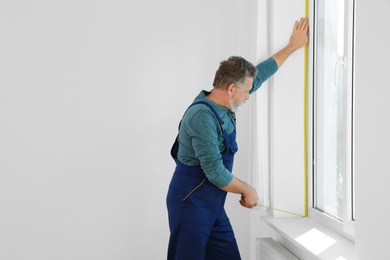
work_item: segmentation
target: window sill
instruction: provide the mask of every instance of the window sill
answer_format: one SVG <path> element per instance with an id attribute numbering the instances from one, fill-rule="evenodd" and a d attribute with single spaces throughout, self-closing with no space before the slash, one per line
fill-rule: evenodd
<path id="1" fill-rule="evenodd" d="M 276 218 L 272 217 L 262 217 L 262 220 L 276 232 L 276 240 L 296 256 L 300 259 L 305 260 L 313 259 L 352 260 L 354 259 L 354 242 L 333 231 L 313 220 L 309 218 L 295 217 L 280 217 Z"/>

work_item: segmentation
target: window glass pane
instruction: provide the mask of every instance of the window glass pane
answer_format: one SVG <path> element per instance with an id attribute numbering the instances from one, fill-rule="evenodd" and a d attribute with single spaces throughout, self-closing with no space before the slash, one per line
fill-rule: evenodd
<path id="1" fill-rule="evenodd" d="M 341 220 L 343 216 L 343 147 L 343 99 L 344 43 L 344 0 L 318 0 L 316 8 L 316 26 L 315 30 L 316 34 L 315 59 L 315 93 L 316 104 L 315 121 L 316 125 L 315 140 L 316 147 L 315 156 L 315 206 L 316 208 Z"/>

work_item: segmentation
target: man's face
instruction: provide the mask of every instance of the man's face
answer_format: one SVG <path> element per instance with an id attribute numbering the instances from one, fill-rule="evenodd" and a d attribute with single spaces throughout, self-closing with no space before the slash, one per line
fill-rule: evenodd
<path id="1" fill-rule="evenodd" d="M 230 110 L 233 112 L 237 112 L 238 108 L 242 105 L 248 100 L 249 100 L 249 91 L 251 90 L 253 82 L 253 78 L 249 77 L 247 77 L 244 83 L 239 87 L 235 86 L 235 91 L 230 102 Z"/>

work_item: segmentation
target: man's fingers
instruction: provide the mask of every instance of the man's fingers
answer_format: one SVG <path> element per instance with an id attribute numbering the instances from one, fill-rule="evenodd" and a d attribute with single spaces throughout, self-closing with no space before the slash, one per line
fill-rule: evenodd
<path id="1" fill-rule="evenodd" d="M 308 26 L 308 19 L 306 18 L 301 18 L 298 24 L 298 29 L 301 30 L 307 30 Z"/>

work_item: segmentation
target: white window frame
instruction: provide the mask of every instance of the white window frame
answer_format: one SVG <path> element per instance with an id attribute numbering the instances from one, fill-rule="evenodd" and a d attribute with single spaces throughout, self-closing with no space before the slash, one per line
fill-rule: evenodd
<path id="1" fill-rule="evenodd" d="M 315 128 L 314 115 L 314 100 L 315 96 L 314 83 L 314 55 L 316 39 L 311 39 L 309 46 L 309 76 L 308 103 L 309 107 L 308 111 L 309 143 L 308 155 L 309 183 L 309 217 L 315 220 L 321 224 L 354 241 L 355 234 L 354 207 L 353 209 L 354 189 L 353 167 L 354 157 L 353 149 L 354 143 L 354 106 L 353 102 L 354 96 L 353 88 L 354 82 L 354 37 L 355 11 L 356 0 L 345 0 L 346 31 L 347 37 L 345 40 L 345 60 L 344 83 L 346 87 L 345 97 L 348 97 L 344 101 L 346 105 L 353 109 L 345 109 L 345 126 L 346 132 L 344 140 L 344 146 L 353 148 L 348 150 L 345 156 L 344 167 L 344 184 L 343 199 L 344 214 L 342 222 L 335 219 L 325 214 L 313 207 L 314 203 L 314 148 L 315 144 L 314 135 Z M 315 18 L 314 5 L 317 0 L 311 0 L 310 3 L 311 31 L 310 35 L 314 35 L 313 31 Z"/>

